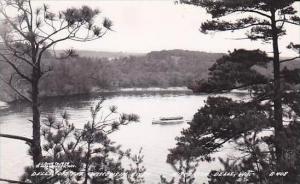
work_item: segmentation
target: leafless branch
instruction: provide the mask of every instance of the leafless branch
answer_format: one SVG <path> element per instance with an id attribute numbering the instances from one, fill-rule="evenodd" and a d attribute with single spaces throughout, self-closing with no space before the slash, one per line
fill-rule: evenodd
<path id="1" fill-rule="evenodd" d="M 6 54 L 0 53 L 0 56 L 5 60 L 1 60 L 9 64 L 17 73 L 19 75 L 23 78 L 27 80 L 27 81 L 31 83 L 32 81 L 32 79 L 24 74 L 25 73 L 22 73 L 18 67 L 12 62 L 10 61 L 11 60 L 4 55 Z"/>
<path id="2" fill-rule="evenodd" d="M 28 97 L 24 95 L 18 90 L 9 82 L 7 82 L 0 74 L 0 80 L 1 80 L 6 84 L 15 92 L 24 99 L 29 102 L 32 103 L 32 100 Z M 11 82 L 11 79 L 10 80 Z"/>

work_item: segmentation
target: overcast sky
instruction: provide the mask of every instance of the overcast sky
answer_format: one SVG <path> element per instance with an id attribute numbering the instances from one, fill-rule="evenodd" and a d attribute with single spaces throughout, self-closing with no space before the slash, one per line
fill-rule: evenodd
<path id="1" fill-rule="evenodd" d="M 175 5 L 173 0 L 146 0 L 142 1 L 138 0 L 112 1 L 105 0 L 83 1 L 70 1 L 58 0 L 56 1 L 34 1 L 35 5 L 44 3 L 48 4 L 53 11 L 61 10 L 70 7 L 79 7 L 83 5 L 88 5 L 94 8 L 99 8 L 102 12 L 101 16 L 105 16 L 109 18 L 113 21 L 113 32 L 109 32 L 105 37 L 99 40 L 87 43 L 65 42 L 55 48 L 60 49 L 71 47 L 75 49 L 111 51 L 136 52 L 146 52 L 154 50 L 173 49 L 183 49 L 214 52 L 226 52 L 235 48 L 241 48 L 254 49 L 259 48 L 271 53 L 271 44 L 264 44 L 260 41 L 238 40 L 233 40 L 232 38 L 246 37 L 243 34 L 230 32 L 211 34 L 206 35 L 200 32 L 199 28 L 202 22 L 209 18 L 209 17 L 202 8 L 188 5 Z M 300 43 L 300 30 L 295 26 L 288 26 L 288 35 L 280 41 L 280 46 L 283 55 L 291 55 L 295 53 L 285 49 L 290 41 Z"/>

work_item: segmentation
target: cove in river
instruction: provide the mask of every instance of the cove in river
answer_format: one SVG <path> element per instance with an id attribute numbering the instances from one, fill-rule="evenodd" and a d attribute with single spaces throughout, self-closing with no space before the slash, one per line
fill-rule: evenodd
<path id="1" fill-rule="evenodd" d="M 121 145 L 123 149 L 132 149 L 133 153 L 137 153 L 141 146 L 143 148 L 144 160 L 144 165 L 147 170 L 145 174 L 145 179 L 147 184 L 157 184 L 160 179 L 161 173 L 168 178 L 176 176 L 171 166 L 166 163 L 166 158 L 168 153 L 168 149 L 175 146 L 175 137 L 180 135 L 180 131 L 185 127 L 187 127 L 187 123 L 172 125 L 152 125 L 152 119 L 164 116 L 182 116 L 189 121 L 201 106 L 202 107 L 208 95 L 195 95 L 188 91 L 167 91 L 169 92 L 159 91 L 154 92 L 148 91 L 137 91 L 135 92 L 122 92 L 106 93 L 91 96 L 85 95 L 81 95 L 65 97 L 53 97 L 43 99 L 41 109 L 42 113 L 42 117 L 53 113 L 60 114 L 66 110 L 70 115 L 70 120 L 76 127 L 80 127 L 89 120 L 90 114 L 89 110 L 91 106 L 95 105 L 101 96 L 105 97 L 104 107 L 108 107 L 115 104 L 118 108 L 118 112 L 127 113 L 134 113 L 140 116 L 140 122 L 121 127 L 120 130 L 114 133 L 110 136 L 112 140 Z M 0 178 L 17 179 L 23 172 L 24 166 L 30 165 L 31 161 L 27 153 L 28 146 L 22 142 L 0 138 Z M 18 135 L 27 137 L 31 137 L 31 125 L 29 121 L 31 114 L 30 106 L 25 103 L 12 103 L 8 108 L 0 109 L 0 132 L 2 133 Z M 209 163 L 201 162 L 197 172 L 197 183 L 202 183 L 207 181 L 205 174 L 211 170 L 220 168 L 220 164 L 217 161 Z M 222 151 L 214 156 L 225 156 L 235 152 L 232 148 L 225 146 Z M 240 93 L 229 93 L 223 95 L 237 99 L 245 98 L 245 95 Z"/>

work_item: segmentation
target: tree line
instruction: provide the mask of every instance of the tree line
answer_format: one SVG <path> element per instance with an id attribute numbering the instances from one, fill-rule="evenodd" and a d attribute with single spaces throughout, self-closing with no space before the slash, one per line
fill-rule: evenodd
<path id="1" fill-rule="evenodd" d="M 62 95 L 85 94 L 94 92 L 98 90 L 111 90 L 121 88 L 129 88 L 138 87 L 142 88 L 153 87 L 182 87 L 187 86 L 192 83 L 195 79 L 202 79 L 207 77 L 208 69 L 214 62 L 218 58 L 224 54 L 179 50 L 168 50 L 164 51 L 154 51 L 142 56 L 134 56 L 110 58 L 95 58 L 81 57 L 79 52 L 77 57 L 71 57 L 59 59 L 48 53 L 44 58 L 42 66 L 43 70 L 51 70 L 40 82 L 39 86 L 40 90 L 40 96 L 57 96 Z M 4 75 L 8 76 L 9 71 L 13 72 L 8 65 L 1 64 L 3 66 L 0 70 Z M 19 90 L 27 89 L 26 84 L 20 83 Z M 12 100 L 17 96 L 12 93 L 6 93 Z M 4 92 L 3 97 L 4 99 L 5 93 Z"/>

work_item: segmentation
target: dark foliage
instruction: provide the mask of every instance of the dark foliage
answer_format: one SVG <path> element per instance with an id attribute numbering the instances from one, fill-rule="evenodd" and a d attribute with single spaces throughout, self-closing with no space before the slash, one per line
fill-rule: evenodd
<path id="1" fill-rule="evenodd" d="M 255 70 L 254 66 L 258 66 L 267 67 L 268 61 L 269 63 L 271 59 L 265 53 L 258 50 L 249 51 L 241 49 L 228 54 L 217 60 L 215 64 L 209 69 L 209 74 L 208 78 L 198 82 L 194 83 L 193 86 L 190 86 L 194 92 L 203 93 L 219 92 L 223 90 L 228 91 L 232 89 L 236 89 L 246 87 L 250 85 L 257 84 L 264 84 L 271 80 L 262 74 Z"/>
<path id="2" fill-rule="evenodd" d="M 293 84 L 299 84 L 298 77 L 299 73 L 297 69 L 291 71 L 285 67 L 282 72 L 283 89 L 287 91 L 283 94 L 284 116 L 288 121 L 280 134 L 281 140 L 275 138 L 273 133 L 274 119 L 272 99 L 273 95 L 272 87 L 273 83 L 271 79 L 267 80 L 265 76 L 260 74 L 251 68 L 256 65 L 266 66 L 269 60 L 264 53 L 257 51 L 237 50 L 218 60 L 210 69 L 208 80 L 198 86 L 199 92 L 220 92 L 238 88 L 242 86 L 249 90 L 249 101 L 237 101 L 224 97 L 209 97 L 206 102 L 205 106 L 198 110 L 188 128 L 183 130 L 181 136 L 176 139 L 177 141 L 176 147 L 170 150 L 167 161 L 172 165 L 180 163 L 187 160 L 196 162 L 197 160 L 209 162 L 215 159 L 213 154 L 219 151 L 226 143 L 236 147 L 237 155 L 230 159 L 220 158 L 221 163 L 225 166 L 223 170 L 210 172 L 210 183 L 258 183 L 275 183 L 282 180 L 286 183 L 297 183 L 299 167 L 298 163 L 299 161 L 300 141 L 298 133 L 300 127 L 298 119 L 299 115 L 299 92 L 293 90 Z M 278 163 L 276 159 L 275 145 L 280 145 L 283 152 L 283 161 Z M 288 172 L 287 176 L 269 176 L 273 172 Z M 223 172 L 230 173 L 237 174 L 233 176 L 219 176 Z M 246 172 L 251 171 L 250 175 L 238 176 L 242 172 Z M 250 58 L 252 53 L 255 53 L 256 57 Z M 258 76 L 252 81 L 253 76 Z M 238 70 L 233 68 L 238 66 Z"/>
<path id="3" fill-rule="evenodd" d="M 199 82 L 194 88 L 195 92 L 222 92 L 243 87 L 248 90 L 249 99 L 242 101 L 236 101 L 222 97 L 210 97 L 204 106 L 195 115 L 189 127 L 182 131 L 182 136 L 177 138 L 177 146 L 171 150 L 168 160 L 173 165 L 184 159 L 199 158 L 210 162 L 213 153 L 218 151 L 226 144 L 231 144 L 236 147 L 240 154 L 234 155 L 232 159 L 219 159 L 224 167 L 220 172 L 213 171 L 209 177 L 209 183 L 258 183 L 263 184 L 268 183 L 272 184 L 283 183 L 299 183 L 299 167 L 300 137 L 296 133 L 299 129 L 299 91 L 292 85 L 299 84 L 298 71 L 293 68 L 281 70 L 282 62 L 294 61 L 298 57 L 280 60 L 279 38 L 286 34 L 285 24 L 300 25 L 299 19 L 293 0 L 280 1 L 276 0 L 183 0 L 180 2 L 203 7 L 213 18 L 201 24 L 201 31 L 205 33 L 216 31 L 233 31 L 244 30 L 248 39 L 255 40 L 261 40 L 266 43 L 272 43 L 273 52 L 272 63 L 273 74 L 269 78 L 265 73 L 254 70 L 258 65 L 266 64 L 269 59 L 262 51 L 249 51 L 237 50 L 222 58 L 211 68 L 208 80 Z M 251 175 L 241 175 L 235 173 L 252 171 Z M 221 174 L 222 173 L 233 173 L 226 176 Z M 295 48 L 292 42 L 289 47 Z"/>
<path id="4" fill-rule="evenodd" d="M 130 150 L 123 151 L 120 145 L 117 145 L 109 139 L 108 135 L 118 130 L 120 126 L 126 125 L 129 123 L 139 121 L 139 116 L 132 114 L 118 114 L 116 106 L 111 106 L 108 113 L 104 115 L 103 99 L 96 106 L 91 108 L 91 120 L 84 124 L 83 128 L 76 127 L 69 122 L 69 116 L 65 111 L 59 119 L 54 116 L 48 116 L 43 125 L 42 130 L 42 136 L 44 140 L 43 149 L 43 158 L 37 167 L 27 167 L 24 174 L 20 180 L 34 183 L 53 184 L 51 183 L 72 184 L 81 183 L 85 184 L 89 183 L 94 184 L 122 184 L 127 177 L 130 183 L 139 184 L 144 182 L 143 176 L 144 168 L 142 165 L 143 159 L 140 151 L 138 155 L 132 155 Z M 121 161 L 125 159 L 136 163 L 128 169 L 123 166 Z M 38 175 L 41 173 L 47 173 L 44 175 Z M 52 165 L 50 164 L 56 164 L 56 167 Z M 102 113 L 102 116 L 97 116 Z M 58 167 L 59 163 L 61 167 Z"/>

